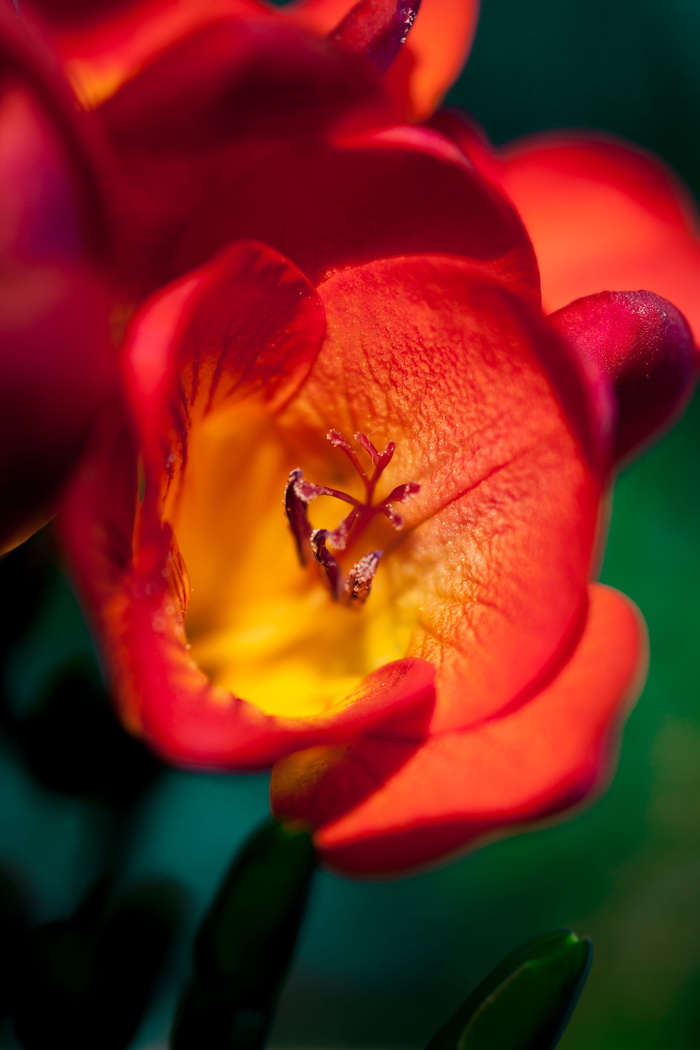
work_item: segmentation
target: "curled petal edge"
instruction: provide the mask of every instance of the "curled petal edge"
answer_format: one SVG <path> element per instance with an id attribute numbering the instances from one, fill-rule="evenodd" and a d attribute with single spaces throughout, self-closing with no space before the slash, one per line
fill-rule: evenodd
<path id="1" fill-rule="evenodd" d="M 595 584 L 590 587 L 590 613 L 577 647 L 552 680 L 512 714 L 487 720 L 468 731 L 421 739 L 414 731 L 377 729 L 349 747 L 313 750 L 282 761 L 274 768 L 271 788 L 274 812 L 280 817 L 305 821 L 315 828 L 316 845 L 326 864 L 338 872 L 358 876 L 389 875 L 420 869 L 457 852 L 528 827 L 571 809 L 605 787 L 611 777 L 620 726 L 643 684 L 647 665 L 646 631 L 639 611 L 627 598 L 611 588 Z M 353 792 L 360 802 L 352 806 Z"/>

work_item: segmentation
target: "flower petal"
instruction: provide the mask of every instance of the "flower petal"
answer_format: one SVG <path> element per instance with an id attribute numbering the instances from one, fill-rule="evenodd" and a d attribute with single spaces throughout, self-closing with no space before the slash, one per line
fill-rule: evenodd
<path id="1" fill-rule="evenodd" d="M 209 414 L 224 401 L 260 393 L 270 407 L 287 399 L 309 371 L 325 332 L 325 312 L 312 286 L 291 263 L 268 246 L 252 242 L 235 242 L 198 271 L 176 283 L 141 309 L 123 352 L 125 379 L 147 467 L 152 476 L 167 475 L 171 481 L 186 459 L 188 434 L 194 418 Z"/>
<path id="2" fill-rule="evenodd" d="M 303 150 L 289 149 L 248 173 L 239 166 L 218 172 L 219 185 L 204 193 L 209 184 L 205 181 L 197 188 L 202 200 L 185 224 L 168 257 L 155 267 L 169 266 L 171 277 L 199 264 L 227 240 L 237 237 L 261 239 L 285 253 L 314 283 L 338 269 L 377 258 L 409 254 L 445 253 L 474 259 L 536 300 L 539 295 L 539 277 L 530 242 L 518 216 L 505 199 L 488 185 L 442 136 L 420 128 L 397 128 L 347 137 L 331 146 L 306 144 Z M 280 164 L 286 176 L 280 181 Z"/>
<path id="3" fill-rule="evenodd" d="M 271 12 L 269 6 L 257 0 L 152 0 L 91 3 L 87 9 L 82 5 L 62 5 L 58 11 L 54 0 L 45 0 L 37 5 L 52 26 L 54 44 L 64 63 L 76 93 L 87 108 L 93 108 L 108 98 L 145 65 L 171 44 L 202 27 L 232 16 L 243 15 L 265 16 Z"/>
<path id="4" fill-rule="evenodd" d="M 109 245 L 106 214 L 91 151 L 66 84 L 52 67 L 52 58 L 25 34 L 18 19 L 4 6 L 0 7 L 0 317 L 0 552 L 24 540 L 52 515 L 59 490 L 76 461 L 94 417 L 106 399 L 117 369 L 107 331 L 108 301 L 103 273 Z"/>
<path id="5" fill-rule="evenodd" d="M 413 730 L 406 732 L 399 723 L 373 730 L 360 741 L 342 749 L 316 749 L 290 758 L 274 767 L 272 786 L 273 807 L 280 818 L 308 820 L 316 829 L 316 844 L 327 864 L 343 873 L 372 875 L 402 872 L 430 863 L 480 840 L 565 810 L 604 785 L 609 777 L 620 722 L 638 692 L 646 661 L 645 631 L 638 611 L 622 594 L 599 585 L 592 585 L 585 628 L 570 657 L 537 693 L 501 716 L 481 722 L 467 731 L 444 733 L 423 739 Z"/>
<path id="6" fill-rule="evenodd" d="M 359 60 L 283 21 L 233 18 L 194 33 L 162 53 L 102 105 L 100 113 L 114 152 L 114 167 L 122 176 L 124 199 L 120 224 L 132 241 L 123 265 L 129 279 L 148 291 L 200 263 L 232 239 L 251 236 L 246 230 L 233 230 L 228 214 L 241 192 L 253 193 L 259 209 L 271 208 L 277 216 L 275 197 L 285 186 L 288 154 L 293 168 L 298 154 L 314 151 L 330 132 L 389 121 L 393 112 L 369 70 Z M 178 269 L 169 257 L 179 235 L 211 214 L 210 200 L 217 200 L 214 231 L 208 226 L 201 235 L 208 240 L 205 252 Z M 263 192 L 274 175 L 275 190 L 269 198 Z M 253 233 L 285 251 L 279 241 Z M 262 186 L 256 196 L 253 188 L 260 177 Z"/>
<path id="7" fill-rule="evenodd" d="M 395 97 L 400 100 L 407 115 L 421 120 L 432 111 L 457 77 L 468 55 L 476 29 L 480 0 L 422 0 L 419 11 L 403 49 L 388 75 L 389 83 Z M 285 13 L 299 23 L 320 33 L 330 33 L 355 5 L 356 0 L 301 0 L 288 8 Z"/>
<path id="8" fill-rule="evenodd" d="M 698 338 L 700 331 L 700 235 L 697 209 L 687 189 L 661 161 L 640 149 L 614 138 L 555 133 L 512 142 L 503 154 L 502 185 L 517 207 L 533 240 L 541 272 L 544 309 L 554 310 L 575 299 L 603 290 L 648 289 L 674 303 L 685 315 Z"/>
<path id="9" fill-rule="evenodd" d="M 432 705 L 434 670 L 420 659 L 396 660 L 358 683 L 356 693 L 341 706 L 309 719 L 276 717 L 210 683 L 193 661 L 183 625 L 189 598 L 187 571 L 159 498 L 158 474 L 168 483 L 179 478 L 179 464 L 170 460 L 187 454 L 189 430 L 224 401 L 245 395 L 275 410 L 303 378 L 326 329 L 323 310 L 312 288 L 288 262 L 264 245 L 237 244 L 144 309 L 134 322 L 132 336 L 125 348 L 127 382 L 145 455 L 146 494 L 136 513 L 136 449 L 121 412 L 104 420 L 64 510 L 63 530 L 80 588 L 98 626 L 123 719 L 171 760 L 214 767 L 253 768 L 271 764 L 278 756 L 321 740 L 343 740 L 391 712 Z"/>
<path id="10" fill-rule="evenodd" d="M 406 41 L 409 31 L 414 22 L 421 0 L 361 0 L 351 8 L 329 35 L 332 40 L 347 50 L 361 57 L 380 73 L 387 72 Z"/>
<path id="11" fill-rule="evenodd" d="M 393 616 L 407 623 L 408 654 L 428 659 L 438 668 L 438 697 L 433 724 L 443 729 L 467 725 L 502 707 L 561 656 L 580 624 L 597 523 L 600 488 L 607 461 L 589 388 L 570 352 L 529 306 L 475 267 L 457 259 L 410 257 L 379 261 L 336 274 L 318 287 L 328 318 L 328 336 L 306 384 L 276 420 L 285 441 L 319 484 L 348 483 L 342 474 L 329 477 L 325 433 L 370 433 L 378 447 L 396 441 L 396 452 L 382 479 L 388 490 L 410 479 L 421 488 L 402 508 L 404 531 L 370 532 L 363 541 L 367 550 L 384 549 L 379 578 L 385 579 Z M 383 604 L 372 595 L 366 611 L 368 622 L 382 614 Z"/>

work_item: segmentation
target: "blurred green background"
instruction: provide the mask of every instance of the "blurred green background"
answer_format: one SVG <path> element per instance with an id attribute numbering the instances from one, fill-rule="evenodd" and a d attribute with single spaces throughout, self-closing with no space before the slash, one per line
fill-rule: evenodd
<path id="1" fill-rule="evenodd" d="M 563 1050 L 644 1050 L 665 1047 L 683 1050 L 700 1047 L 700 711 L 697 654 L 700 650 L 700 485 L 700 405 L 696 402 L 677 429 L 618 480 L 603 579 L 627 592 L 641 606 L 650 628 L 652 662 L 648 685 L 626 728 L 618 773 L 607 795 L 567 823 L 500 842 L 427 875 L 381 884 L 349 882 L 324 874 L 319 879 L 294 972 L 281 1003 L 271 1042 L 274 1047 L 420 1047 L 472 986 L 505 952 L 544 929 L 564 925 L 593 937 L 596 951 L 592 975 L 562 1045 Z M 498 143 L 527 132 L 560 126 L 601 128 L 625 136 L 664 156 L 700 196 L 700 4 L 693 0 L 485 0 L 473 57 L 449 101 L 469 109 Z M 134 1050 L 158 1044 L 173 1006 L 174 986 L 186 968 L 187 939 L 238 844 L 266 813 L 266 778 L 228 778 L 169 772 L 157 778 L 121 846 L 124 883 L 144 874 L 171 875 L 188 887 L 187 921 L 173 965 L 153 1011 L 140 1030 Z M 5 802 L 0 810 L 0 856 L 25 884 L 39 918 L 54 919 L 71 910 L 121 833 L 97 805 L 45 790 L 33 779 L 10 742 L 0 741 L 0 781 Z M 72 660 L 91 662 L 89 641 L 65 583 L 54 580 L 38 621 L 10 658 L 8 683 L 13 705 L 26 708 L 53 670 Z M 6 592 L 4 618 L 13 618 L 10 592 Z"/>

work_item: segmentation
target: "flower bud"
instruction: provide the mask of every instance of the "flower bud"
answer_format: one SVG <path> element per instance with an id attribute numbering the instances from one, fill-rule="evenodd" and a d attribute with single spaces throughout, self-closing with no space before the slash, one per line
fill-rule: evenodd
<path id="1" fill-rule="evenodd" d="M 606 291 L 578 299 L 552 314 L 550 320 L 562 335 L 610 381 L 617 404 L 617 423 L 615 441 L 616 459 L 626 459 L 645 446 L 676 420 L 692 394 L 698 367 L 698 355 L 690 329 L 683 315 L 670 302 L 651 292 L 642 290 L 618 292 Z"/>

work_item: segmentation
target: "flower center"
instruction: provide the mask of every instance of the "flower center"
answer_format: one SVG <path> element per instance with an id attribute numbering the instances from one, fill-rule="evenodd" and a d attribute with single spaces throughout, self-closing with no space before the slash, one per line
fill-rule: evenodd
<path id="1" fill-rule="evenodd" d="M 376 485 L 393 456 L 396 445 L 391 441 L 381 453 L 364 433 L 354 434 L 354 441 L 368 456 L 372 464 L 371 474 L 364 470 L 358 455 L 347 440 L 338 432 L 332 430 L 326 435 L 331 444 L 346 455 L 362 480 L 365 491 L 365 500 L 359 500 L 340 490 L 308 481 L 298 467 L 290 473 L 285 493 L 285 509 L 301 565 L 306 567 L 310 554 L 318 564 L 334 601 L 351 606 L 362 606 L 368 598 L 383 550 L 375 550 L 363 556 L 345 573 L 329 546 L 337 552 L 344 552 L 355 543 L 376 515 L 382 513 L 396 530 L 403 528 L 403 519 L 394 507 L 419 491 L 419 483 L 409 482 L 395 487 L 383 501 L 373 503 Z M 328 496 L 349 504 L 351 509 L 334 530 L 314 529 L 308 519 L 308 504 L 319 496 Z"/>

